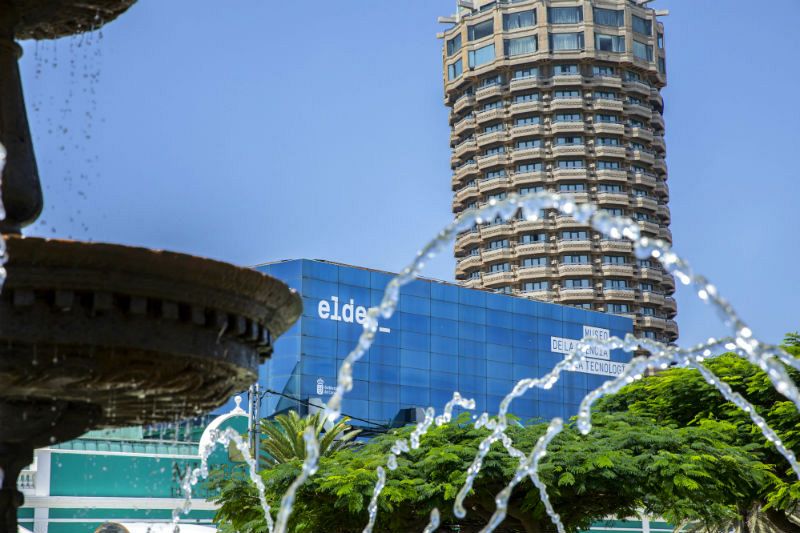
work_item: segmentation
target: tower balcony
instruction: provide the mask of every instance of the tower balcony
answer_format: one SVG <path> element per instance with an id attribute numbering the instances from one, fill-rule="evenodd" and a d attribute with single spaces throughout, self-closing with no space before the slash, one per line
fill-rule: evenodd
<path id="1" fill-rule="evenodd" d="M 496 154 L 486 155 L 477 156 L 476 159 L 479 170 L 484 170 L 494 166 L 502 165 L 506 165 L 510 160 L 509 156 L 505 153 L 500 153 Z"/>
<path id="2" fill-rule="evenodd" d="M 479 147 L 483 147 L 490 144 L 504 142 L 507 140 L 508 136 L 506 130 L 501 130 L 485 133 L 478 134 L 476 138 L 478 148 Z"/>
<path id="3" fill-rule="evenodd" d="M 481 257 L 484 262 L 492 262 L 502 260 L 509 260 L 513 259 L 514 255 L 512 250 L 509 246 L 508 248 L 500 248 L 489 250 L 483 250 L 481 253 Z"/>
<path id="4" fill-rule="evenodd" d="M 568 122 L 554 122 L 550 124 L 550 132 L 555 135 L 555 134 L 570 133 L 583 133 L 585 129 L 585 121 L 570 121 Z"/>
<path id="5" fill-rule="evenodd" d="M 648 165 L 652 165 L 655 161 L 655 155 L 649 152 L 641 150 L 632 150 L 632 159 L 637 162 L 643 163 Z"/>
<path id="6" fill-rule="evenodd" d="M 596 179 L 603 181 L 608 181 L 627 182 L 628 178 L 627 172 L 623 170 L 613 169 L 599 169 L 595 171 Z"/>
<path id="7" fill-rule="evenodd" d="M 494 97 L 502 96 L 505 90 L 504 84 L 495 84 L 490 86 L 480 88 L 476 91 L 475 98 L 477 102 L 488 99 Z"/>
<path id="8" fill-rule="evenodd" d="M 515 280 L 515 276 L 512 271 L 505 272 L 483 273 L 482 277 L 484 286 L 491 288 L 496 287 L 499 285 L 507 285 L 513 283 Z"/>
<path id="9" fill-rule="evenodd" d="M 665 330 L 670 340 L 674 342 L 677 338 L 679 334 L 678 325 L 674 320 L 665 320 Z"/>
<path id="10" fill-rule="evenodd" d="M 551 100 L 549 107 L 550 111 L 552 112 L 564 110 L 581 109 L 584 107 L 584 102 L 583 98 L 577 97 L 579 98 L 560 98 Z"/>
<path id="11" fill-rule="evenodd" d="M 526 232 L 533 232 L 538 231 L 547 230 L 551 227 L 551 223 L 549 219 L 545 218 L 546 219 L 532 220 L 519 220 L 515 221 L 514 226 L 515 230 L 519 233 Z"/>
<path id="12" fill-rule="evenodd" d="M 598 98 L 593 100 L 593 106 L 594 110 L 598 111 L 611 112 L 619 113 L 623 111 L 623 103 L 621 100 L 604 98 Z"/>
<path id="13" fill-rule="evenodd" d="M 639 276 L 643 281 L 647 281 L 651 282 L 658 283 L 662 282 L 663 276 L 661 269 L 650 267 L 639 267 Z"/>
<path id="14" fill-rule="evenodd" d="M 650 236 L 657 237 L 659 234 L 659 227 L 656 223 L 648 221 L 641 220 L 637 222 L 641 231 L 644 233 L 650 234 Z"/>
<path id="15" fill-rule="evenodd" d="M 549 242 L 537 242 L 533 243 L 523 244 L 518 243 L 515 247 L 515 252 L 518 257 L 541 255 L 550 253 L 552 246 Z"/>
<path id="16" fill-rule="evenodd" d="M 533 148 L 515 149 L 511 151 L 510 155 L 513 162 L 517 162 L 522 160 L 533 159 L 541 159 L 545 157 L 545 150 L 540 147 L 538 148 Z"/>
<path id="17" fill-rule="evenodd" d="M 602 290 L 604 298 L 612 300 L 620 301 L 633 302 L 635 299 L 635 291 L 632 289 L 618 289 L 606 288 Z"/>
<path id="18" fill-rule="evenodd" d="M 661 220 L 663 224 L 669 224 L 671 217 L 670 210 L 666 204 L 658 204 L 656 209 L 656 213 Z"/>
<path id="19" fill-rule="evenodd" d="M 476 101 L 474 95 L 464 95 L 455 101 L 453 108 L 454 113 L 460 113 L 465 110 L 475 105 Z"/>
<path id="20" fill-rule="evenodd" d="M 525 297 L 531 298 L 539 301 L 550 302 L 554 301 L 556 296 L 554 291 L 546 289 L 542 289 L 540 290 L 536 290 L 530 291 L 520 290 L 520 294 Z"/>
<path id="21" fill-rule="evenodd" d="M 484 124 L 492 121 L 505 119 L 506 114 L 505 109 L 503 107 L 482 111 L 475 112 L 475 119 L 478 124 Z"/>
<path id="22" fill-rule="evenodd" d="M 666 152 L 666 146 L 664 137 L 660 135 L 654 135 L 652 143 L 653 148 L 663 156 Z"/>
<path id="23" fill-rule="evenodd" d="M 542 79 L 535 76 L 529 76 L 531 77 L 517 78 L 510 80 L 509 86 L 511 91 L 515 91 L 528 89 L 541 87 L 547 83 Z"/>
<path id="24" fill-rule="evenodd" d="M 657 181 L 655 176 L 653 175 L 642 172 L 635 172 L 633 178 L 634 176 L 634 183 L 638 185 L 643 185 L 652 188 L 656 186 Z"/>
<path id="25" fill-rule="evenodd" d="M 558 253 L 577 252 L 581 252 L 590 253 L 592 249 L 592 241 L 588 239 L 574 240 L 562 240 L 564 239 L 556 241 L 556 248 Z"/>
<path id="26" fill-rule="evenodd" d="M 652 109 L 641 104 L 625 102 L 624 106 L 624 110 L 626 114 L 635 115 L 650 120 L 653 114 Z"/>
<path id="27" fill-rule="evenodd" d="M 602 264 L 601 269 L 603 276 L 633 277 L 633 266 L 628 264 Z"/>
<path id="28" fill-rule="evenodd" d="M 485 179 L 478 182 L 478 190 L 483 194 L 488 194 L 494 192 L 499 192 L 508 189 L 511 183 L 510 179 L 504 176 L 489 179 Z"/>
<path id="29" fill-rule="evenodd" d="M 552 277 L 553 273 L 552 267 L 548 266 L 534 266 L 532 267 L 519 267 L 516 272 L 518 281 L 524 282 L 529 281 L 546 280 Z"/>
<path id="30" fill-rule="evenodd" d="M 626 240 L 620 240 L 604 239 L 599 241 L 598 248 L 603 253 L 632 253 L 633 249 L 633 243 Z"/>
<path id="31" fill-rule="evenodd" d="M 657 209 L 658 205 L 656 200 L 650 197 L 636 196 L 634 198 L 633 205 L 638 208 L 646 209 L 651 211 L 655 211 Z"/>
<path id="32" fill-rule="evenodd" d="M 456 237 L 455 248 L 458 250 L 462 251 L 469 247 L 479 245 L 481 241 L 481 237 L 479 232 L 476 228 L 476 230 L 466 232 Z"/>
<path id="33" fill-rule="evenodd" d="M 595 156 L 599 158 L 607 157 L 618 158 L 625 158 L 627 154 L 626 152 L 626 148 L 622 146 L 604 145 L 595 145 L 594 148 Z"/>
<path id="34" fill-rule="evenodd" d="M 658 233 L 658 237 L 668 242 L 668 243 L 672 244 L 673 240 L 672 234 L 670 229 L 665 227 L 660 227 Z"/>
<path id="35" fill-rule="evenodd" d="M 543 171 L 534 171 L 532 172 L 517 172 L 512 175 L 512 184 L 516 187 L 520 186 L 539 185 L 543 185 L 551 181 L 548 174 Z"/>
<path id="36" fill-rule="evenodd" d="M 475 277 L 477 278 L 472 278 L 462 281 L 462 285 L 468 288 L 483 288 L 483 282 L 481 277 Z"/>
<path id="37" fill-rule="evenodd" d="M 567 288 L 561 287 L 558 292 L 559 302 L 571 302 L 593 300 L 595 297 L 595 292 L 593 288 Z"/>
<path id="38" fill-rule="evenodd" d="M 463 182 L 466 178 L 471 177 L 478 177 L 478 167 L 475 161 L 465 164 L 458 168 L 456 170 L 454 174 L 454 182 Z"/>
<path id="39" fill-rule="evenodd" d="M 622 86 L 625 91 L 631 93 L 635 93 L 642 96 L 642 97 L 649 98 L 651 94 L 651 87 L 647 84 L 643 82 L 639 81 L 623 81 Z"/>
<path id="40" fill-rule="evenodd" d="M 652 305 L 657 306 L 663 306 L 665 302 L 665 296 L 659 293 L 651 291 L 643 291 L 641 294 L 641 300 L 642 304 Z"/>
<path id="41" fill-rule="evenodd" d="M 457 269 L 466 273 L 467 270 L 472 269 L 478 267 L 482 264 L 480 255 L 476 254 L 477 255 L 472 255 L 466 256 L 457 260 Z"/>
<path id="42" fill-rule="evenodd" d="M 555 168 L 552 173 L 555 182 L 564 181 L 587 180 L 587 172 L 585 168 Z"/>
<path id="43" fill-rule="evenodd" d="M 621 206 L 619 205 L 627 206 L 629 202 L 629 199 L 627 194 L 621 192 L 617 193 L 613 192 L 598 192 L 596 196 L 597 202 L 600 206 L 606 206 L 610 205 L 615 206 Z"/>
<path id="44" fill-rule="evenodd" d="M 663 117 L 660 113 L 656 112 L 652 112 L 651 122 L 651 126 L 658 130 L 662 131 L 665 129 L 665 125 Z"/>
<path id="45" fill-rule="evenodd" d="M 545 130 L 544 126 L 541 124 L 527 124 L 529 125 L 513 126 L 510 130 L 511 139 L 515 139 L 534 135 L 538 135 L 540 136 L 544 134 Z"/>
<path id="46" fill-rule="evenodd" d="M 665 273 L 662 278 L 661 283 L 662 287 L 667 295 L 674 294 L 675 290 L 675 282 L 673 276 Z"/>
<path id="47" fill-rule="evenodd" d="M 653 133 L 650 129 L 639 127 L 630 127 L 629 136 L 634 139 L 638 139 L 639 141 L 643 141 L 647 143 L 651 143 L 654 137 Z"/>
<path id="48" fill-rule="evenodd" d="M 588 227 L 583 223 L 579 222 L 572 217 L 564 215 L 558 215 L 556 218 L 556 229 L 560 230 L 574 228 L 583 228 Z"/>
<path id="49" fill-rule="evenodd" d="M 591 277 L 593 274 L 593 266 L 590 264 L 566 264 L 562 263 L 558 265 L 558 276 L 562 278 L 573 277 Z"/>
<path id="50" fill-rule="evenodd" d="M 602 88 L 601 87 L 605 88 L 622 89 L 622 79 L 617 76 L 600 76 L 596 75 L 588 80 L 592 87 Z"/>
<path id="51" fill-rule="evenodd" d="M 659 157 L 654 159 L 653 165 L 653 169 L 662 174 L 666 174 L 667 170 L 666 162 L 665 161 L 662 157 Z"/>
<path id="52" fill-rule="evenodd" d="M 587 192 L 578 192 L 562 191 L 560 194 L 564 196 L 569 196 L 574 202 L 579 203 L 585 203 L 589 202 L 589 196 Z"/>
<path id="53" fill-rule="evenodd" d="M 510 105 L 509 110 L 512 116 L 516 114 L 528 113 L 537 112 L 542 112 L 544 108 L 544 104 L 540 101 L 530 101 L 528 102 L 524 102 L 514 103 Z"/>
<path id="54" fill-rule="evenodd" d="M 473 130 L 475 128 L 476 120 L 473 115 L 469 115 L 453 125 L 453 133 L 459 136 L 467 131 Z"/>
<path id="55" fill-rule="evenodd" d="M 640 328 L 654 329 L 663 330 L 666 328 L 666 321 L 665 319 L 652 316 L 637 316 L 636 321 L 636 326 Z"/>
<path id="56" fill-rule="evenodd" d="M 477 149 L 477 144 L 474 138 L 472 138 L 464 141 L 458 145 L 453 149 L 453 155 L 457 158 L 464 159 L 466 155 L 474 153 Z"/>
<path id="57" fill-rule="evenodd" d="M 566 144 L 556 145 L 551 147 L 552 157 L 571 157 L 584 158 L 587 152 L 585 144 L 576 144 L 572 145 Z"/>
<path id="58" fill-rule="evenodd" d="M 593 126 L 595 133 L 599 135 L 609 135 L 622 136 L 625 132 L 625 128 L 624 124 L 618 123 L 594 123 Z"/>
<path id="59" fill-rule="evenodd" d="M 667 314 L 668 318 L 673 318 L 677 313 L 677 305 L 675 299 L 671 297 L 664 297 L 664 303 L 663 308 Z"/>
<path id="60" fill-rule="evenodd" d="M 456 192 L 455 201 L 459 204 L 463 204 L 468 201 L 473 200 L 477 201 L 479 197 L 479 190 L 477 185 L 469 185 L 471 186 L 464 187 Z"/>

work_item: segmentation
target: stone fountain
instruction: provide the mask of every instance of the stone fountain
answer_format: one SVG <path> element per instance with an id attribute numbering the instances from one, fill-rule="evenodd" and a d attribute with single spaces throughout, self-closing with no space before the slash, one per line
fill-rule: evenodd
<path id="1" fill-rule="evenodd" d="M 90 429 L 176 420 L 208 412 L 256 380 L 258 365 L 272 353 L 272 342 L 295 322 L 301 311 L 301 299 L 281 282 L 254 271 L 188 255 L 115 245 L 21 237 L 20 230 L 40 216 L 43 200 L 25 108 L 17 61 L 22 52 L 15 39 L 50 39 L 88 31 L 116 18 L 136 0 L 0 0 L 0 143 L 8 150 L 1 191 L 7 215 L 0 225 L 8 249 L 7 278 L 0 295 L 0 533 L 17 532 L 16 510 L 24 501 L 15 484 L 19 471 L 32 461 L 32 449 L 74 438 Z"/>

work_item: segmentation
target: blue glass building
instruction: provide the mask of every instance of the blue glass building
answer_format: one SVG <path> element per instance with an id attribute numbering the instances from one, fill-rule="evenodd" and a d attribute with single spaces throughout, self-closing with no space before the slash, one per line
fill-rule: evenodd
<path id="1" fill-rule="evenodd" d="M 581 339 L 585 334 L 623 336 L 633 329 L 632 319 L 454 285 L 434 280 L 417 280 L 403 288 L 397 313 L 389 320 L 381 323 L 376 343 L 354 368 L 354 389 L 344 397 L 343 413 L 380 425 L 409 422 L 413 408 L 434 406 L 438 413 L 455 391 L 476 400 L 478 411 L 496 412 L 501 400 L 519 379 L 545 374 L 562 358 L 571 340 Z M 276 342 L 273 357 L 261 368 L 260 385 L 269 392 L 262 404 L 262 417 L 287 409 L 304 410 L 308 401 L 327 400 L 335 388 L 338 366 L 355 345 L 368 307 L 378 304 L 393 274 L 317 260 L 291 260 L 261 265 L 256 269 L 282 280 L 301 294 L 305 310 L 297 323 Z M 530 419 L 573 416 L 583 396 L 623 369 L 630 356 L 621 350 L 596 354 L 580 372 L 566 372 L 551 390 L 534 389 L 513 404 L 511 412 L 525 420 Z"/>

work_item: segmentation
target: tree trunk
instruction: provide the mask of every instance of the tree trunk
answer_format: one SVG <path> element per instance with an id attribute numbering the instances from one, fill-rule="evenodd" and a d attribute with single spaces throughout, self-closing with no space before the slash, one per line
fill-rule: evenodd
<path id="1" fill-rule="evenodd" d="M 764 515 L 771 524 L 783 533 L 800 533 L 800 527 L 791 521 L 789 519 L 786 514 L 782 511 L 774 509 L 770 509 L 763 512 Z"/>

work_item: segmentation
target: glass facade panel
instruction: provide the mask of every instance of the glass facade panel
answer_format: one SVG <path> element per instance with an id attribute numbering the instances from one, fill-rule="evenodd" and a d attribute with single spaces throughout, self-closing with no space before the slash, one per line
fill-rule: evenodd
<path id="1" fill-rule="evenodd" d="M 502 397 L 510 391 L 518 379 L 543 375 L 562 359 L 569 346 L 589 331 L 621 337 L 633 330 L 631 319 L 466 288 L 440 282 L 419 280 L 402 288 L 398 310 L 390 320 L 381 320 L 374 345 L 354 367 L 354 388 L 343 401 L 343 413 L 360 419 L 351 422 L 362 427 L 396 425 L 409 422 L 406 410 L 434 406 L 439 412 L 455 391 L 475 399 L 478 409 L 495 411 Z M 306 413 L 310 402 L 327 401 L 335 389 L 337 373 L 343 359 L 355 347 L 368 306 L 378 304 L 391 274 L 319 261 L 299 260 L 265 265 L 257 268 L 284 281 L 301 294 L 305 310 L 297 325 L 276 341 L 273 355 L 261 369 L 260 384 L 271 391 L 262 402 L 263 417 L 291 408 Z M 630 355 L 612 350 L 582 372 L 570 372 L 549 391 L 533 390 L 514 402 L 511 411 L 525 421 L 558 416 L 567 418 L 576 414 L 579 402 L 585 394 L 622 370 Z M 609 312 L 624 313 L 626 307 L 609 305 Z M 575 279 L 574 286 L 584 288 L 586 281 Z"/>

